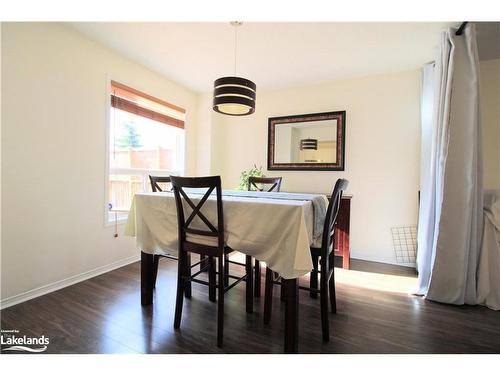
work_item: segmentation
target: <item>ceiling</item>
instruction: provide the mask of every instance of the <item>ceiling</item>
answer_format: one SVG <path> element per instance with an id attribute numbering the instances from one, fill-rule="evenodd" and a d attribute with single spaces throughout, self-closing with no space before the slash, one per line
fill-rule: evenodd
<path id="1" fill-rule="evenodd" d="M 249 78 L 257 84 L 258 89 L 274 89 L 328 82 L 343 79 L 418 69 L 426 62 L 433 60 L 440 30 L 458 23 L 279 23 L 249 23 L 238 28 L 237 75 Z M 69 25 L 91 38 L 156 71 L 198 92 L 210 91 L 216 78 L 234 73 L 234 28 L 227 23 L 109 23 L 70 23 Z"/>

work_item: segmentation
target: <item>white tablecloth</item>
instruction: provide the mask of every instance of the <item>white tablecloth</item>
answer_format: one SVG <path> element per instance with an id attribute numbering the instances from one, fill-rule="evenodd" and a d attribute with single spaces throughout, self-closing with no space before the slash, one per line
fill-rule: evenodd
<path id="1" fill-rule="evenodd" d="M 495 310 L 500 310 L 500 190 L 490 190 L 485 192 L 484 199 L 484 225 L 482 243 L 479 259 L 479 264 L 477 276 L 477 288 L 478 304 L 484 305 Z"/>
<path id="2" fill-rule="evenodd" d="M 310 201 L 223 196 L 223 203 L 226 244 L 233 249 L 252 256 L 258 260 L 266 262 L 270 268 L 285 278 L 295 278 L 306 274 L 312 270 L 310 246 L 313 242 L 313 208 Z M 141 193 L 134 196 L 125 231 L 125 235 L 136 236 L 138 249 L 151 254 L 177 254 L 177 241 L 178 233 L 175 200 L 172 192 Z M 212 195 L 203 206 L 202 212 L 212 223 L 216 223 L 216 199 Z M 197 217 L 191 227 L 201 229 L 208 229 Z M 190 195 L 195 204 L 201 199 L 201 195 Z M 324 197 L 326 203 L 328 198 Z"/>

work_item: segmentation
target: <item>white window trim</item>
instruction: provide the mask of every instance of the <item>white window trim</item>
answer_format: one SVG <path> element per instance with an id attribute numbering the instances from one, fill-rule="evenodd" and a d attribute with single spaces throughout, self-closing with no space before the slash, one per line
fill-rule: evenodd
<path id="1" fill-rule="evenodd" d="M 149 92 L 139 84 L 131 82 L 125 79 L 115 77 L 108 73 L 106 74 L 105 97 L 105 107 L 106 111 L 105 120 L 105 143 L 104 147 L 105 159 L 105 174 L 103 212 L 104 210 L 103 221 L 104 227 L 110 227 L 117 224 L 122 225 L 126 223 L 128 219 L 128 214 L 123 213 L 123 217 L 116 219 L 112 219 L 108 208 L 109 188 L 109 182 L 110 176 L 115 172 L 135 174 L 145 176 L 144 180 L 147 184 L 147 174 L 156 175 L 160 176 L 177 175 L 183 176 L 187 165 L 186 155 L 187 147 L 187 110 L 185 115 L 184 140 L 183 171 L 150 170 L 130 168 L 110 168 L 110 152 L 109 148 L 110 136 L 111 107 L 110 100 L 112 92 L 111 85 L 111 81 L 116 81 L 143 92 Z"/>

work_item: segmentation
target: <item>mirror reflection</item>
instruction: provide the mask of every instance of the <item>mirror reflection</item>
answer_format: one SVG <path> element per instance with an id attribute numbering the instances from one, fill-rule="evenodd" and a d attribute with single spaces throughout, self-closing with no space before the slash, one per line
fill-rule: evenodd
<path id="1" fill-rule="evenodd" d="M 337 163 L 337 133 L 338 119 L 328 119 L 328 120 L 309 122 L 304 122 L 284 123 L 276 124 L 275 130 L 274 161 L 277 163 Z"/>

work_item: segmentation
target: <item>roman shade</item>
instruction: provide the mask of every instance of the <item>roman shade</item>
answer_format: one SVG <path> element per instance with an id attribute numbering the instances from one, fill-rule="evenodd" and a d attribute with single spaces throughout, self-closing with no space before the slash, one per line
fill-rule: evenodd
<path id="1" fill-rule="evenodd" d="M 185 110 L 182 108 L 169 103 L 163 100 L 154 97 L 115 81 L 111 81 L 111 103 L 112 107 L 156 121 L 172 126 L 180 128 L 184 128 Z"/>

